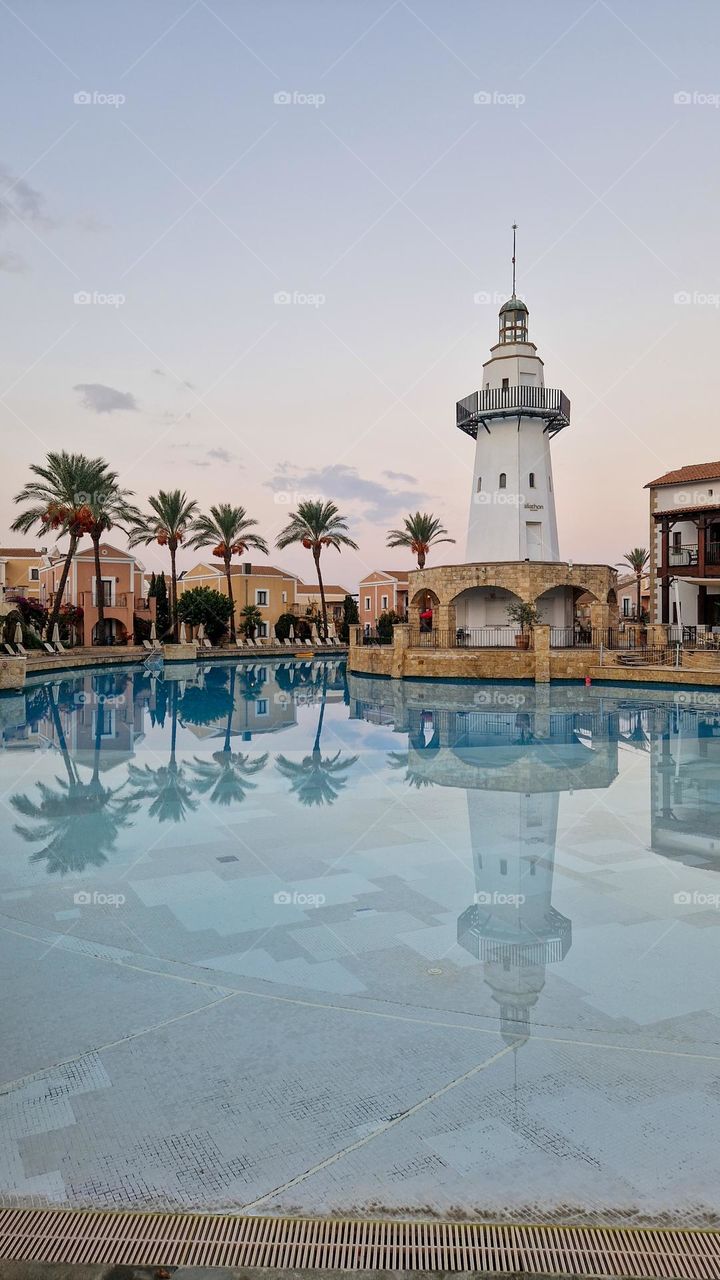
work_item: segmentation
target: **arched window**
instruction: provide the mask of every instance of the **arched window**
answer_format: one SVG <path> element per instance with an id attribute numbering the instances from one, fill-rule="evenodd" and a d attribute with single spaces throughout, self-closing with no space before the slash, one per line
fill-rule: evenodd
<path id="1" fill-rule="evenodd" d="M 535 488 L 535 475 L 532 471 L 529 475 L 529 485 L 530 489 Z"/>
<path id="2" fill-rule="evenodd" d="M 477 481 L 476 491 L 479 493 L 482 489 L 482 480 L 481 476 L 478 476 Z"/>
<path id="3" fill-rule="evenodd" d="M 506 489 L 507 480 L 506 473 L 500 473 L 499 480 L 499 489 Z"/>

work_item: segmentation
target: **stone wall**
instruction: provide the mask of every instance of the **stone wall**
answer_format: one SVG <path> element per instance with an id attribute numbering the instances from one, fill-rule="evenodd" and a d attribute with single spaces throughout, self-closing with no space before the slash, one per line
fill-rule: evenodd
<path id="1" fill-rule="evenodd" d="M 567 562 L 546 562 L 524 561 L 513 562 L 476 563 L 440 566 L 410 572 L 408 598 L 410 606 L 422 592 L 429 591 L 435 596 L 441 608 L 447 608 L 460 593 L 471 588 L 486 587 L 504 588 L 524 601 L 534 602 L 547 591 L 559 587 L 571 587 L 579 593 L 590 592 L 600 604 L 608 604 L 608 594 L 617 588 L 617 571 L 609 566 L 596 564 L 571 564 Z"/>

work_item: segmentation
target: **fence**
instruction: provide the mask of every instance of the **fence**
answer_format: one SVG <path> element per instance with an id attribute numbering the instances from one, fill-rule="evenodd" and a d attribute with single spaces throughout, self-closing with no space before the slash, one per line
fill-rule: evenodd
<path id="1" fill-rule="evenodd" d="M 523 638 L 517 628 L 510 626 L 498 626 L 468 629 L 463 627 L 450 630 L 434 629 L 430 631 L 410 631 L 410 646 L 416 648 L 444 649 L 449 648 L 499 648 L 531 647 L 531 633 L 527 632 Z"/>
<path id="2" fill-rule="evenodd" d="M 634 628 L 618 629 L 571 627 L 550 627 L 550 648 L 605 648 L 615 650 L 633 650 L 641 644 L 641 632 Z"/>
<path id="3" fill-rule="evenodd" d="M 381 633 L 375 628 L 371 628 L 364 631 L 361 636 L 361 645 L 368 646 L 393 645 L 392 629 L 389 634 L 386 632 Z"/>

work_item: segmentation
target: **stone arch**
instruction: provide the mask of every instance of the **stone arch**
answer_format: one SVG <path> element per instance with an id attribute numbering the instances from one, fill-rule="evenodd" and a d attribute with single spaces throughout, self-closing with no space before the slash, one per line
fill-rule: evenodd
<path id="1" fill-rule="evenodd" d="M 617 606 L 617 596 L 616 592 L 614 588 L 610 588 L 607 594 L 607 601 L 606 601 L 609 606 Z"/>
<path id="2" fill-rule="evenodd" d="M 449 607 L 454 614 L 451 625 L 471 631 L 487 627 L 494 628 L 508 627 L 509 631 L 514 632 L 517 628 L 508 619 L 507 610 L 508 604 L 520 602 L 521 598 L 518 594 L 503 586 L 488 584 L 469 587 L 458 593 L 451 601 Z"/>
<path id="3" fill-rule="evenodd" d="M 440 609 L 440 600 L 436 593 L 428 588 L 420 588 L 408 603 L 408 619 L 413 631 L 427 631 L 432 629 L 433 625 L 437 625 L 437 620 Z M 428 610 L 432 612 L 432 619 L 429 626 L 427 618 L 421 618 Z"/>
<path id="4" fill-rule="evenodd" d="M 124 621 L 111 615 L 106 614 L 104 619 L 105 625 L 102 635 L 99 621 L 94 624 L 92 631 L 92 645 L 115 644 L 123 645 L 127 643 L 128 637 L 127 627 Z"/>

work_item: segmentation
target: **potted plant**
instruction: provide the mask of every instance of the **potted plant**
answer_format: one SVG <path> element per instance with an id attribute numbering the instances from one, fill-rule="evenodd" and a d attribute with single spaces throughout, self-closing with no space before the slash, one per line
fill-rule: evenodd
<path id="1" fill-rule="evenodd" d="M 523 601 L 518 601 L 510 604 L 507 608 L 507 615 L 510 622 L 520 626 L 520 631 L 515 638 L 516 647 L 523 649 L 528 649 L 530 645 L 530 639 L 532 630 L 540 621 L 539 613 L 535 604 Z"/>

